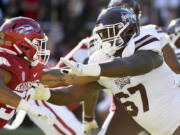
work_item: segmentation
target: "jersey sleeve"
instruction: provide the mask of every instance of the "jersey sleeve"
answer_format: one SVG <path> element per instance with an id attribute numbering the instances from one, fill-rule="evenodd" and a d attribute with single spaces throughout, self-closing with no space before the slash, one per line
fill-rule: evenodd
<path id="1" fill-rule="evenodd" d="M 158 27 L 154 25 L 150 25 L 146 26 L 143 26 L 141 29 L 141 35 L 139 37 L 135 38 L 135 48 L 136 52 L 138 50 L 150 50 L 160 53 L 162 53 L 162 48 L 166 45 L 168 44 L 168 40 L 166 35 L 161 28 Z"/>
<path id="2" fill-rule="evenodd" d="M 160 40 L 155 37 L 151 36 L 150 37 L 150 38 L 143 42 L 141 42 L 137 44 L 135 44 L 136 48 L 135 47 L 136 52 L 138 50 L 150 50 L 160 53 L 162 52 L 162 48 L 165 47 L 161 44 Z"/>
<path id="3" fill-rule="evenodd" d="M 163 29 L 155 25 L 152 25 L 153 29 L 152 27 L 152 31 L 154 31 L 153 34 L 154 32 L 153 36 L 157 37 L 161 42 L 162 45 L 164 46 L 169 43 L 168 36 L 167 35 L 163 30 Z"/>

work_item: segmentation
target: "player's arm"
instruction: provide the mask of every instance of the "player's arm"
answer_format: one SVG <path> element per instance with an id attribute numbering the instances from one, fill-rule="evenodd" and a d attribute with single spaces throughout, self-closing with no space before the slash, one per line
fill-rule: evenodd
<path id="1" fill-rule="evenodd" d="M 96 76 L 115 77 L 121 77 L 132 76 L 141 75 L 146 73 L 160 66 L 163 62 L 163 58 L 156 52 L 149 50 L 139 50 L 134 54 L 128 57 L 122 58 L 117 58 L 109 62 L 98 64 L 97 63 L 85 65 L 83 64 L 73 62 L 63 58 L 61 60 L 68 66 L 73 70 L 68 74 L 72 74 L 72 73 L 76 74 L 80 76 Z"/>
<path id="2" fill-rule="evenodd" d="M 0 103 L 3 104 L 7 104 L 12 106 L 17 107 L 21 99 L 21 97 L 20 97 L 16 94 L 9 88 L 5 85 L 11 80 L 11 74 L 7 71 L 3 69 L 0 69 Z"/>
<path id="3" fill-rule="evenodd" d="M 92 82 L 94 83 L 90 83 L 82 85 L 76 85 L 67 87 L 59 88 L 54 88 L 51 92 L 51 96 L 48 102 L 59 105 L 66 105 L 74 103 L 78 103 L 82 101 L 84 101 L 83 104 L 83 125 L 83 130 L 84 134 L 89 134 L 93 129 L 97 128 L 97 125 L 95 119 L 94 114 L 96 103 L 98 97 L 99 91 L 103 89 L 104 88 L 97 83 L 98 82 Z"/>
<path id="4" fill-rule="evenodd" d="M 156 68 L 160 66 L 163 62 L 163 58 L 156 52 L 149 50 L 142 50 L 138 51 L 133 55 L 129 57 L 123 58 L 117 58 L 110 62 L 100 64 L 101 73 L 100 74 L 101 76 L 114 77 L 121 77 L 132 76 L 141 75 L 147 73 Z"/>
<path id="5" fill-rule="evenodd" d="M 99 93 L 100 92 L 96 92 L 96 93 L 89 95 L 89 97 L 84 100 L 83 105 L 83 129 L 84 135 L 88 135 L 91 134 L 91 133 L 93 130 L 98 128 L 98 126 L 96 122 L 95 115 L 96 106 Z"/>
<path id="6" fill-rule="evenodd" d="M 14 94 L 13 90 L 6 86 L 10 81 L 12 76 L 11 75 L 8 71 L 5 70 L 0 68 L 0 104 L 3 104 L 12 106 L 19 110 L 23 110 L 30 113 L 35 116 L 47 118 L 48 116 L 43 112 L 45 111 L 43 111 L 34 105 L 28 102 L 19 96 L 15 93 Z"/>
<path id="7" fill-rule="evenodd" d="M 50 87 L 62 85 L 65 85 L 78 84 L 78 85 L 87 83 L 92 82 L 93 82 L 99 79 L 99 77 L 85 76 L 81 76 L 80 78 L 80 76 L 65 74 L 60 71 L 63 71 L 59 68 L 54 68 L 46 70 L 45 71 L 44 69 L 42 78 L 41 83 Z"/>
<path id="8" fill-rule="evenodd" d="M 90 83 L 81 85 L 75 85 L 64 87 L 55 88 L 51 89 L 51 96 L 49 100 L 48 101 L 48 102 L 58 105 L 66 105 L 74 103 L 78 103 L 85 100 L 89 98 L 90 96 L 95 94 L 96 96 L 97 92 L 98 92 L 104 88 L 101 86 L 96 82 L 94 82 Z"/>
<path id="9" fill-rule="evenodd" d="M 168 44 L 169 45 L 167 45 L 162 49 L 165 61 L 168 65 L 175 73 L 180 74 L 180 64 L 172 47 Z"/>

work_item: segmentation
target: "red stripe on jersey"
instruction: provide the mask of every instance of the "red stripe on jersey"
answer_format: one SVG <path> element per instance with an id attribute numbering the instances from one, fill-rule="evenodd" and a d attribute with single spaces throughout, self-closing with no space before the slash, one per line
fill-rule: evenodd
<path id="1" fill-rule="evenodd" d="M 30 98 L 30 95 L 27 96 L 27 102 Z"/>
<path id="2" fill-rule="evenodd" d="M 67 135 L 55 124 L 53 124 L 53 126 L 60 134 L 65 135 Z"/>
<path id="3" fill-rule="evenodd" d="M 4 127 L 8 122 L 8 121 L 0 118 L 0 129 Z"/>
<path id="4" fill-rule="evenodd" d="M 88 49 L 88 46 L 84 44 L 81 46 L 81 49 Z"/>
<path id="5" fill-rule="evenodd" d="M 150 39 L 145 42 L 141 44 L 137 47 L 134 49 L 137 50 L 143 46 L 144 46 L 156 41 L 160 41 L 156 38 L 151 38 L 153 39 Z"/>
<path id="6" fill-rule="evenodd" d="M 37 106 L 40 106 L 37 100 L 34 101 Z"/>
<path id="7" fill-rule="evenodd" d="M 69 130 L 69 131 L 72 135 L 76 135 L 76 133 L 72 130 L 74 129 L 72 129 L 65 124 L 67 123 L 64 123 L 64 122 L 54 111 L 48 104 L 47 105 L 45 101 L 42 101 L 43 105 L 52 112 L 60 123 L 68 130 Z"/>

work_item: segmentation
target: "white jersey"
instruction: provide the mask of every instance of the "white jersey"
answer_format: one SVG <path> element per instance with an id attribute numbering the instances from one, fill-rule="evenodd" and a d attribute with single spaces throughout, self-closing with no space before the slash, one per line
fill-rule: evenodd
<path id="1" fill-rule="evenodd" d="M 164 62 L 161 66 L 143 75 L 135 76 L 131 77 L 117 78 L 113 78 L 101 77 L 99 81 L 98 81 L 102 86 L 106 87 L 109 92 L 116 96 L 127 109 L 129 113 L 137 123 L 138 123 L 153 135 L 172 135 L 173 133 L 180 124 L 180 117 L 178 117 L 180 112 L 180 90 L 175 84 L 175 79 L 173 74 L 169 67 Z M 135 51 L 142 50 L 151 50 L 159 53 L 159 55 L 162 55 L 162 48 L 167 44 L 166 40 L 163 41 L 160 37 L 156 36 L 157 32 L 151 32 L 149 35 L 151 25 L 145 27 L 141 27 L 140 32 L 141 32 L 140 36 L 139 36 L 134 39 Z M 90 62 L 95 61 L 92 59 L 97 59 L 96 56 L 101 55 L 96 52 L 90 58 Z M 129 56 L 133 54 L 126 54 L 123 56 Z M 133 46 L 132 43 L 127 46 Z M 125 51 L 128 52 L 133 52 L 131 51 Z M 176 111 L 173 110 L 176 109 Z M 132 48 L 134 47 L 129 47 Z"/>

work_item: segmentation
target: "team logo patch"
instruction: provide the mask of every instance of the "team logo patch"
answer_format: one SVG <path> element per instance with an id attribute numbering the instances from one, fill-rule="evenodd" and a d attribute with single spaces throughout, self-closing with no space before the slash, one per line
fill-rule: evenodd
<path id="1" fill-rule="evenodd" d="M 130 78 L 128 77 L 122 77 L 124 78 L 119 78 L 115 80 L 115 83 L 118 88 L 121 89 L 126 85 L 131 83 Z"/>
<path id="2" fill-rule="evenodd" d="M 11 66 L 7 59 L 3 57 L 0 57 L 0 65 L 2 65 Z"/>
<path id="3" fill-rule="evenodd" d="M 33 27 L 29 25 L 24 25 L 22 26 L 21 26 L 15 29 L 17 31 L 22 34 L 27 34 L 33 31 Z"/>

